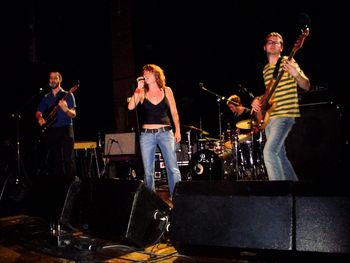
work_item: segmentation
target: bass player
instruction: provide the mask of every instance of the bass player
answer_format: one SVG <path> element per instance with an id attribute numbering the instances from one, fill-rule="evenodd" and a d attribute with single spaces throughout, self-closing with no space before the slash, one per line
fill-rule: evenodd
<path id="1" fill-rule="evenodd" d="M 310 88 L 310 81 L 293 58 L 293 56 L 296 50 L 297 44 L 301 45 L 304 39 L 308 34 L 308 28 L 299 39 L 290 56 L 281 56 L 283 49 L 283 38 L 278 32 L 270 32 L 266 37 L 264 47 L 267 56 L 268 62 L 263 69 L 263 76 L 266 87 L 266 91 L 265 95 L 255 98 L 251 105 L 253 110 L 256 114 L 261 129 L 265 129 L 266 141 L 263 151 L 264 160 L 269 180 L 281 180 L 298 181 L 298 178 L 287 156 L 285 146 L 285 141 L 295 122 L 295 118 L 300 117 L 297 89 L 298 86 L 307 92 Z M 263 106 L 269 103 L 270 109 L 266 112 Z M 271 87 L 273 87 L 273 93 Z"/>

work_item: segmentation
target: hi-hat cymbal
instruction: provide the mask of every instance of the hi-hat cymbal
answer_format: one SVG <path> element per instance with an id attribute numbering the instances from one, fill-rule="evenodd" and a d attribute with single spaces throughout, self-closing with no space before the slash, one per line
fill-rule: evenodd
<path id="1" fill-rule="evenodd" d="M 194 126 L 184 125 L 181 126 L 191 129 L 192 130 L 193 130 L 197 131 L 204 135 L 209 135 L 209 132 L 205 131 Z"/>
<path id="2" fill-rule="evenodd" d="M 252 128 L 251 124 L 252 124 L 251 120 L 247 119 L 249 120 L 244 120 L 237 122 L 236 127 L 242 129 L 250 129 Z M 255 123 L 253 120 L 253 125 L 255 125 Z"/>

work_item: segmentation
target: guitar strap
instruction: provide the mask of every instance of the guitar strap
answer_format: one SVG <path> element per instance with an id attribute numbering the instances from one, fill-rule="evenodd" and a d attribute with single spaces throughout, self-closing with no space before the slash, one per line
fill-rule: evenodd
<path id="1" fill-rule="evenodd" d="M 275 66 L 275 68 L 273 74 L 273 79 L 276 80 L 279 70 L 282 58 L 283 57 L 280 57 L 277 62 Z"/>
<path id="2" fill-rule="evenodd" d="M 50 108 L 46 110 L 44 114 L 43 114 L 45 117 L 45 119 L 49 120 L 50 115 L 52 114 L 55 108 L 58 104 L 61 99 L 63 99 L 63 98 L 67 93 L 68 92 L 63 90 L 59 92 L 56 99 L 54 104 L 50 106 Z M 53 120 L 54 119 L 50 120 L 53 121 Z M 53 123 L 52 121 L 51 125 Z"/>
<path id="3" fill-rule="evenodd" d="M 62 90 L 58 93 L 54 106 L 57 106 L 59 102 L 67 93 L 67 91 L 63 90 Z"/>

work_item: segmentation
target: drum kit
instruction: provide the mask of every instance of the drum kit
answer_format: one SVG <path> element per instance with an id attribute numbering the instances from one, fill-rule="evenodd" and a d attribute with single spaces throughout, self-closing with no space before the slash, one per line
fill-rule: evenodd
<path id="1" fill-rule="evenodd" d="M 263 132 L 260 130 L 256 132 L 254 128 L 254 121 L 252 124 L 250 120 L 244 120 L 237 123 L 236 128 L 250 131 L 245 134 L 239 134 L 234 130 L 227 130 L 218 138 L 207 137 L 210 133 L 194 126 L 183 125 L 187 130 L 187 144 L 189 163 L 189 173 L 187 177 L 188 180 L 231 180 L 240 181 L 263 180 L 267 180 L 267 175 L 263 159 L 263 150 L 265 139 Z M 195 132 L 194 140 L 191 137 L 191 132 Z"/>

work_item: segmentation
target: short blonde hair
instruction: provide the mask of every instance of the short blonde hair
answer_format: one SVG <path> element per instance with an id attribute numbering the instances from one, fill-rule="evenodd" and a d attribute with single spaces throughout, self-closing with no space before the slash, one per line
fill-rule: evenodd
<path id="1" fill-rule="evenodd" d="M 278 37 L 280 39 L 280 43 L 283 48 L 283 44 L 284 44 L 282 35 L 276 32 L 272 32 L 268 34 L 265 39 L 265 43 L 271 36 Z"/>

